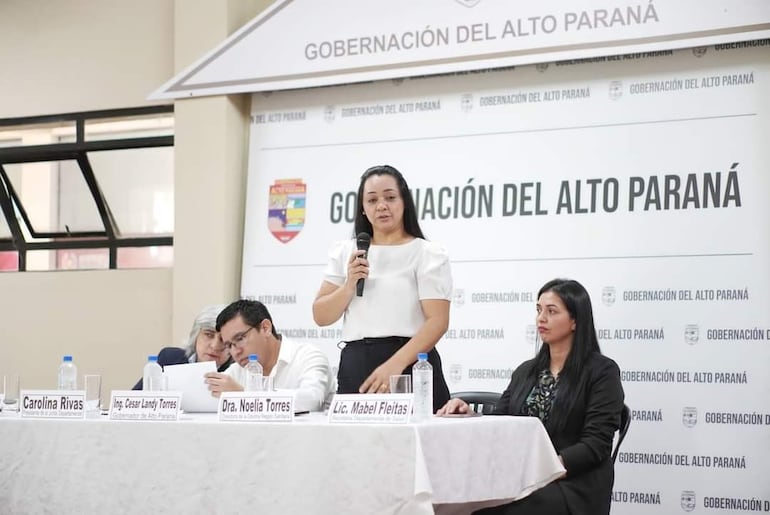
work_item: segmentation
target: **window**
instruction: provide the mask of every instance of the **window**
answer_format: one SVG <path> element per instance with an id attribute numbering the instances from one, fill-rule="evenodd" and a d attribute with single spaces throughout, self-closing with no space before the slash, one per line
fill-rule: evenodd
<path id="1" fill-rule="evenodd" d="M 33 270 L 168 267 L 173 264 L 174 193 L 173 186 L 173 105 L 0 120 L 0 270 Z"/>

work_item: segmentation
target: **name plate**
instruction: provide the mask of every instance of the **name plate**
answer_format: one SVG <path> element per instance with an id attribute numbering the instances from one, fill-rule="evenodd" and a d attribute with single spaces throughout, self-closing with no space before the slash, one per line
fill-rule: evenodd
<path id="1" fill-rule="evenodd" d="M 109 413 L 109 420 L 132 420 L 155 421 L 178 421 L 181 404 L 182 391 L 130 391 L 114 390 L 111 394 Z"/>
<path id="2" fill-rule="evenodd" d="M 294 394 L 290 392 L 262 391 L 251 391 L 247 392 L 224 392 L 220 398 L 218 410 L 219 421 L 253 421 L 276 422 L 291 422 L 294 418 Z"/>
<path id="3" fill-rule="evenodd" d="M 20 413 L 22 418 L 71 418 L 80 419 L 84 418 L 85 390 L 21 390 L 20 395 Z"/>
<path id="4" fill-rule="evenodd" d="M 333 397 L 328 414 L 328 423 L 367 423 L 390 424 L 407 424 L 411 417 L 413 401 L 413 394 L 337 394 Z"/>

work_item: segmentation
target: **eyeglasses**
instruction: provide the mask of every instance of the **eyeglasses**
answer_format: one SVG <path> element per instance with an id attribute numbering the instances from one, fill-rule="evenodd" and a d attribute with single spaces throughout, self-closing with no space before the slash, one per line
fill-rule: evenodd
<path id="1" fill-rule="evenodd" d="M 225 342 L 223 344 L 225 349 L 230 350 L 234 347 L 242 348 L 246 342 L 246 337 L 249 332 L 255 327 L 251 326 L 246 330 L 234 336 L 231 341 Z"/>

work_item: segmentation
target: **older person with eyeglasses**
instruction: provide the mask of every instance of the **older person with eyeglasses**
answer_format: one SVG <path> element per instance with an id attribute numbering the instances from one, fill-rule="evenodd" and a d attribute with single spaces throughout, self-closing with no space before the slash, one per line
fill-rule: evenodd
<path id="1" fill-rule="evenodd" d="M 324 409 L 335 389 L 335 383 L 326 356 L 315 346 L 290 340 L 277 332 L 267 308 L 261 302 L 243 299 L 231 303 L 217 317 L 216 328 L 234 363 L 223 373 L 209 373 L 205 375 L 209 389 L 216 398 L 226 391 L 243 391 L 246 383 L 246 366 L 250 354 L 256 354 L 266 376 L 271 376 L 274 388 L 296 390 L 295 411 L 320 411 Z"/>
<path id="2" fill-rule="evenodd" d="M 218 314 L 223 310 L 224 304 L 208 305 L 196 316 L 187 341 L 184 348 L 174 347 L 164 347 L 158 354 L 158 362 L 161 366 L 208 361 L 215 361 L 219 372 L 223 372 L 232 364 L 232 360 L 224 345 L 216 328 L 216 321 Z M 143 381 L 141 378 L 132 389 L 141 390 L 143 386 Z"/>

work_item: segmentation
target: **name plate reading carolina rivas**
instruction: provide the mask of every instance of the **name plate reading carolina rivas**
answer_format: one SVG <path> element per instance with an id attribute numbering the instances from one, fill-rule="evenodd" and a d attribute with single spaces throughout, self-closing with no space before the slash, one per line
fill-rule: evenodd
<path id="1" fill-rule="evenodd" d="M 218 416 L 220 421 L 253 421 L 276 422 L 291 422 L 294 418 L 294 394 L 286 392 L 266 391 L 249 391 L 247 392 L 224 392 L 221 397 L 218 409 Z"/>
<path id="2" fill-rule="evenodd" d="M 405 424 L 409 422 L 412 411 L 413 394 L 336 394 L 333 398 L 328 414 L 330 423 L 370 423 Z"/>
<path id="3" fill-rule="evenodd" d="M 22 390 L 20 393 L 20 407 L 21 417 L 26 418 L 84 418 L 85 391 L 81 390 Z"/>
<path id="4" fill-rule="evenodd" d="M 182 392 L 178 391 L 125 391 L 119 390 L 111 392 L 109 415 L 109 420 L 173 421 L 178 420 L 181 403 Z"/>

